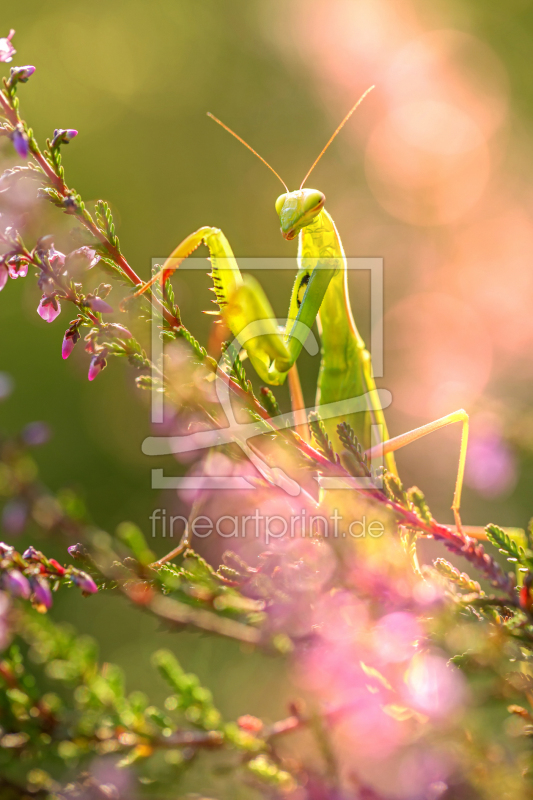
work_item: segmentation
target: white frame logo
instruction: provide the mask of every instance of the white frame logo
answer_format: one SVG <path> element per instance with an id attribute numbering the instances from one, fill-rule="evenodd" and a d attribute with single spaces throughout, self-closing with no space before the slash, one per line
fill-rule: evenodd
<path id="1" fill-rule="evenodd" d="M 291 496 L 298 496 L 302 490 L 299 484 L 285 473 L 281 468 L 269 466 L 248 443 L 249 439 L 273 430 L 265 420 L 240 423 L 236 420 L 231 401 L 231 391 L 227 381 L 220 377 L 220 373 L 232 365 L 248 340 L 266 334 L 265 320 L 257 320 L 246 326 L 232 342 L 225 356 L 219 361 L 215 382 L 216 395 L 228 422 L 228 426 L 179 436 L 150 436 L 143 441 L 142 450 L 144 454 L 151 456 L 185 453 L 227 444 L 236 444 L 252 463 L 259 474 L 268 484 L 280 487 Z M 347 270 L 370 270 L 370 323 L 371 327 L 370 348 L 374 378 L 383 377 L 383 258 L 347 258 Z M 152 489 L 208 489 L 213 490 L 256 489 L 255 484 L 240 476 L 166 476 L 162 469 L 152 468 Z M 369 408 L 369 395 L 365 395 L 319 406 L 320 419 L 330 419 L 364 411 Z M 162 310 L 152 305 L 152 361 L 154 365 L 154 378 L 160 379 L 164 366 L 164 342 L 160 334 L 163 326 Z M 295 266 L 293 258 L 250 258 L 238 260 L 244 271 L 288 269 L 294 276 Z M 369 478 L 354 478 L 321 476 L 316 478 L 322 489 L 376 488 L 377 482 Z M 320 348 L 313 331 L 303 323 L 292 326 L 291 335 L 296 336 L 310 355 L 318 355 Z M 164 394 L 152 392 L 151 420 L 153 424 L 161 424 L 164 419 Z M 205 258 L 189 258 L 179 267 L 180 273 L 189 270 L 205 270 Z M 272 423 L 278 428 L 294 427 L 293 413 L 289 412 L 272 418 Z M 380 389 L 376 391 L 382 408 L 390 406 L 392 396 L 388 390 Z M 372 425 L 372 447 L 381 443 L 383 439 L 380 425 Z M 372 472 L 384 464 L 382 456 L 371 458 Z M 331 269 L 327 259 L 322 259 L 316 268 Z M 164 260 L 152 259 L 152 266 L 155 270 Z M 276 323 L 282 330 L 287 319 L 277 319 Z M 307 415 L 316 408 L 305 409 Z"/>

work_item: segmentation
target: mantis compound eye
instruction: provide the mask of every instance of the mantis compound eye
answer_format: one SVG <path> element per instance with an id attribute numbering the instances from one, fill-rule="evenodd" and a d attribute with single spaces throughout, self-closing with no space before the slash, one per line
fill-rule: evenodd
<path id="1" fill-rule="evenodd" d="M 321 192 L 317 190 L 303 190 L 304 192 L 303 208 L 304 214 L 320 210 L 323 206 L 325 202 L 325 195 Z"/>
<path id="2" fill-rule="evenodd" d="M 278 216 L 281 214 L 281 211 L 284 205 L 287 195 L 288 194 L 284 193 L 277 198 L 275 205 L 275 209 Z"/>

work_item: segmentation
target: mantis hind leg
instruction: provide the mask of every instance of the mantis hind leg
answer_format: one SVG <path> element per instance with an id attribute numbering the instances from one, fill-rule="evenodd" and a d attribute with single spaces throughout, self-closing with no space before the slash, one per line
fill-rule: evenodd
<path id="1" fill-rule="evenodd" d="M 462 423 L 462 432 L 458 468 L 452 506 L 451 506 L 458 531 L 462 532 L 462 525 L 460 515 L 460 508 L 462 488 L 464 479 L 469 427 L 469 416 L 463 408 L 430 423 L 379 444 L 367 451 L 367 455 L 371 458 L 385 455 L 393 452 L 435 431 L 457 422 Z"/>
<path id="2" fill-rule="evenodd" d="M 305 403 L 296 362 L 295 362 L 288 372 L 288 381 L 292 408 L 296 432 L 298 433 L 305 442 L 310 443 L 311 439 L 308 423 Z"/>

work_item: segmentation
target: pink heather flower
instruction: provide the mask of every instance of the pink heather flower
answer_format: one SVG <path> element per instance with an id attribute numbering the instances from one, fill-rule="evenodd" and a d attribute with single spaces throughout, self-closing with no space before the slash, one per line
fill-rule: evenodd
<path id="1" fill-rule="evenodd" d="M 381 692 L 371 696 L 365 686 L 365 693 L 353 703 L 353 711 L 339 727 L 344 740 L 343 749 L 348 751 L 346 765 L 353 769 L 354 753 L 356 753 L 359 766 L 366 764 L 370 770 L 372 762 L 374 766 L 373 772 L 378 775 L 383 774 L 383 765 L 386 759 L 390 759 L 389 764 L 393 763 L 394 754 L 404 743 L 406 736 L 405 723 L 401 723 L 391 717 L 383 710 L 383 706 L 389 698 L 381 697 Z M 398 797 L 393 791 L 393 787 L 389 786 L 388 799 L 392 796 Z M 406 795 L 401 795 L 402 800 L 406 800 Z M 416 800 L 422 800 L 419 794 Z"/>
<path id="2" fill-rule="evenodd" d="M 49 297 L 43 294 L 37 310 L 42 319 L 50 323 L 54 321 L 59 315 L 61 311 L 61 307 L 59 301 L 54 297 Z"/>
<path id="3" fill-rule="evenodd" d="M 368 611 L 365 605 L 360 601 L 355 599 L 349 592 L 343 591 L 324 593 L 317 601 L 315 607 L 314 624 L 315 630 L 319 631 L 321 638 L 330 643 L 349 641 L 361 636 L 368 623 Z"/>
<path id="4" fill-rule="evenodd" d="M 11 68 L 11 82 L 17 81 L 18 82 L 26 83 L 28 80 L 34 73 L 36 69 L 35 66 L 29 65 L 24 66 Z"/>
<path id="5" fill-rule="evenodd" d="M 67 359 L 71 354 L 77 342 L 81 337 L 77 327 L 67 329 L 65 333 L 62 344 L 62 358 Z"/>
<path id="6" fill-rule="evenodd" d="M 12 595 L 16 597 L 21 597 L 24 599 L 30 598 L 31 590 L 28 579 L 18 570 L 14 569 L 6 572 L 3 577 L 3 585 L 5 590 Z"/>
<path id="7" fill-rule="evenodd" d="M 117 323 L 109 323 L 108 327 L 110 328 L 112 333 L 116 335 L 125 339 L 129 339 L 133 338 L 132 333 L 125 327 Z"/>
<path id="8" fill-rule="evenodd" d="M 13 279 L 16 279 L 20 277 L 26 277 L 28 273 L 28 262 L 19 260 L 15 257 L 9 261 L 7 265 L 8 269 L 9 277 Z"/>
<path id="9" fill-rule="evenodd" d="M 28 560 L 33 560 L 40 561 L 42 554 L 37 551 L 36 548 L 30 545 L 24 552 L 22 555 L 23 559 Z"/>
<path id="10" fill-rule="evenodd" d="M 113 308 L 109 304 L 99 297 L 95 296 L 96 297 L 88 297 L 87 302 L 90 308 L 94 311 L 101 313 L 113 313 Z"/>
<path id="11" fill-rule="evenodd" d="M 71 252 L 66 256 L 65 267 L 69 275 L 75 276 L 79 273 L 87 269 L 90 269 L 96 265 L 100 260 L 100 256 L 96 254 L 96 251 L 88 246 L 83 246 Z"/>
<path id="12" fill-rule="evenodd" d="M 17 128 L 13 131 L 12 138 L 13 145 L 19 157 L 23 159 L 27 159 L 29 152 L 29 142 L 27 134 L 24 131 Z"/>
<path id="13" fill-rule="evenodd" d="M 98 592 L 98 588 L 95 582 L 91 576 L 84 572 L 80 572 L 73 576 L 73 580 L 76 584 L 83 592 L 91 594 Z"/>
<path id="14" fill-rule="evenodd" d="M 516 459 L 511 449 L 505 441 L 498 430 L 494 429 L 472 434 L 469 444 L 466 477 L 468 484 L 474 488 L 484 497 L 496 497 L 509 494 L 515 486 L 517 478 Z"/>
<path id="15" fill-rule="evenodd" d="M 85 560 L 88 555 L 86 549 L 83 544 L 79 543 L 68 547 L 67 551 L 72 558 L 76 560 Z"/>
<path id="16" fill-rule="evenodd" d="M 418 622 L 412 614 L 405 612 L 394 612 L 381 618 L 373 630 L 375 652 L 384 663 L 390 662 L 395 663 L 403 661 L 414 656 L 414 644 L 422 635 Z"/>
<path id="17" fill-rule="evenodd" d="M 52 244 L 48 252 L 48 260 L 50 265 L 54 270 L 55 272 L 59 273 L 65 265 L 66 257 L 62 252 L 56 250 Z"/>
<path id="18" fill-rule="evenodd" d="M 3 38 L 0 38 L 0 62 L 10 62 L 12 58 L 16 51 L 11 42 L 11 40 L 15 34 L 15 30 L 11 29 L 7 37 Z"/>
<path id="19" fill-rule="evenodd" d="M 431 717 L 446 717 L 453 713 L 465 700 L 465 686 L 463 677 L 457 668 L 447 662 L 441 656 L 430 654 L 421 654 L 414 657 L 409 667 L 406 678 L 407 700 L 414 708 Z"/>
<path id="20" fill-rule="evenodd" d="M 34 601 L 39 605 L 44 605 L 48 610 L 52 605 L 52 593 L 48 581 L 42 577 L 38 576 L 31 579 L 31 587 L 33 591 Z"/>
<path id="21" fill-rule="evenodd" d="M 93 381 L 97 376 L 107 365 L 106 359 L 101 355 L 97 355 L 92 358 L 89 369 L 88 376 L 88 381 Z"/>
<path id="22" fill-rule="evenodd" d="M 67 359 L 71 354 L 75 346 L 76 342 L 74 337 L 65 335 L 62 344 L 62 358 Z"/>
<path id="23" fill-rule="evenodd" d="M 56 147 L 61 144 L 67 144 L 74 138 L 78 135 L 78 131 L 74 129 L 56 129 L 54 132 L 54 136 L 51 143 L 51 147 Z"/>
<path id="24" fill-rule="evenodd" d="M 8 268 L 4 265 L 6 264 L 1 263 L 0 266 L 0 291 L 4 288 L 7 282 L 9 275 Z"/>

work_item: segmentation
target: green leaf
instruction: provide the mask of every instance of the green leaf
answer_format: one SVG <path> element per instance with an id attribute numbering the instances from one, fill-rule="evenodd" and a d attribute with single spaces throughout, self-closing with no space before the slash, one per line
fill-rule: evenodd
<path id="1" fill-rule="evenodd" d="M 503 554 L 507 556 L 508 560 L 522 562 L 526 561 L 526 554 L 524 548 L 515 541 L 510 535 L 497 525 L 493 524 L 488 524 L 485 529 L 489 541 Z"/>
<path id="2" fill-rule="evenodd" d="M 309 415 L 309 425 L 313 439 L 319 452 L 332 463 L 337 464 L 338 462 L 337 457 L 327 434 L 323 421 L 321 420 L 316 412 L 311 412 Z"/>
<path id="3" fill-rule="evenodd" d="M 130 522 L 122 522 L 117 529 L 117 535 L 129 548 L 138 562 L 145 566 L 155 561 L 155 555 L 147 546 L 143 533 L 137 526 Z"/>
<path id="4" fill-rule="evenodd" d="M 422 491 L 418 487 L 414 486 L 407 490 L 408 499 L 415 509 L 418 516 L 427 524 L 432 524 L 433 518 Z"/>
<path id="5" fill-rule="evenodd" d="M 474 592 L 479 594 L 483 594 L 480 586 L 478 582 L 470 578 L 467 573 L 463 572 L 462 573 L 449 562 L 443 558 L 439 558 L 434 561 L 434 567 L 438 573 L 461 588 L 469 592 Z"/>

